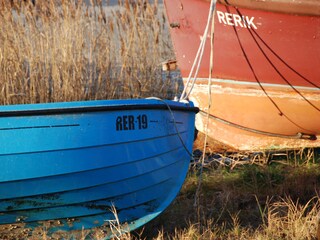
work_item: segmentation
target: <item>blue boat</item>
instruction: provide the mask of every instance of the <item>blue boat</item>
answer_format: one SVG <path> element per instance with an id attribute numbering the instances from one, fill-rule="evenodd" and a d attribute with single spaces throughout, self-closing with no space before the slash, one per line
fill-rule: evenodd
<path id="1" fill-rule="evenodd" d="M 194 127 L 195 115 L 198 110 L 192 103 L 153 99 L 140 99 L 136 100 L 107 100 L 0 106 L 0 224 L 24 223 L 26 227 L 34 227 L 49 220 L 54 223 L 48 231 L 83 229 L 108 226 L 115 218 L 112 209 L 116 210 L 120 223 L 125 223 L 130 230 L 138 228 L 157 216 L 173 201 L 184 182 L 190 161 L 194 136 Z"/>

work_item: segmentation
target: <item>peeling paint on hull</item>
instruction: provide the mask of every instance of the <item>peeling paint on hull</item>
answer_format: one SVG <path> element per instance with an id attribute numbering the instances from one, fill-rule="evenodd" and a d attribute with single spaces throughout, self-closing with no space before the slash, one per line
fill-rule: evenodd
<path id="1" fill-rule="evenodd" d="M 240 150 L 250 150 L 255 151 L 259 150 L 310 147 L 316 147 L 320 146 L 319 131 L 320 133 L 320 121 L 319 112 L 304 101 L 290 89 L 282 89 L 282 91 L 275 87 L 267 87 L 268 93 L 277 103 L 286 115 L 280 115 L 278 111 L 258 86 L 234 86 L 230 84 L 211 85 L 211 107 L 209 112 L 212 117 L 207 117 L 209 98 L 207 93 L 208 85 L 199 83 L 194 86 L 192 95 L 190 99 L 202 109 L 202 112 L 196 116 L 196 126 L 199 131 L 205 133 L 208 120 L 208 135 L 212 138 L 217 140 L 227 146 L 226 148 Z M 320 107 L 320 94 L 309 90 L 303 90 L 303 94 L 315 104 Z M 312 139 L 315 135 L 316 140 Z"/>

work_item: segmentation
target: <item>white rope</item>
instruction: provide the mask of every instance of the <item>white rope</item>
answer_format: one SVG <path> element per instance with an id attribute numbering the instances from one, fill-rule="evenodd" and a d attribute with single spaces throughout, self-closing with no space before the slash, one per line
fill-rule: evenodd
<path id="1" fill-rule="evenodd" d="M 211 86 L 213 67 L 213 45 L 214 39 L 213 41 L 214 27 L 214 18 L 212 18 L 211 25 L 210 44 L 210 66 L 209 70 L 208 87 L 208 106 L 206 122 L 205 131 L 204 147 L 203 152 L 201 159 L 201 164 L 199 178 L 197 189 L 195 195 L 194 202 L 194 206 L 198 206 L 198 201 L 201 187 L 203 174 L 203 170 L 206 153 L 206 149 L 208 132 L 210 115 L 209 111 L 211 107 L 211 100 L 212 102 L 211 95 Z M 216 0 L 212 0 L 213 3 Z"/>
<path id="2" fill-rule="evenodd" d="M 214 9 L 215 11 L 216 0 L 211 0 L 209 13 L 208 16 L 206 27 L 202 38 L 195 58 L 188 77 L 186 84 L 185 83 L 184 89 L 181 95 L 180 100 L 187 99 L 189 96 L 193 88 L 196 81 L 201 62 L 202 60 L 208 34 L 210 23 L 212 21 L 213 13 Z M 189 93 L 186 93 L 190 83 L 191 80 L 191 86 L 188 92 Z M 197 67 L 195 71 L 194 73 L 194 70 L 195 67 Z M 193 79 L 192 77 L 193 74 Z"/>

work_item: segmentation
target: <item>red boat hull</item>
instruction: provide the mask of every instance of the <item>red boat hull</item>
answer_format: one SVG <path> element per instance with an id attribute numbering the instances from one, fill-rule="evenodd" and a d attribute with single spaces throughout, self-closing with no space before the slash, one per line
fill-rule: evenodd
<path id="1" fill-rule="evenodd" d="M 214 30 L 213 49 L 209 45 L 211 34 L 206 35 L 208 39 L 196 83 L 191 92 L 190 98 L 197 103 L 200 108 L 206 114 L 198 114 L 197 125 L 198 130 L 230 148 L 238 150 L 254 150 L 310 147 L 320 147 L 320 6 L 316 0 L 310 2 L 315 5 L 302 14 L 303 6 L 295 7 L 297 12 L 291 9 L 293 1 L 287 0 L 288 8 L 284 5 L 282 13 L 280 7 L 268 5 L 268 0 L 264 6 L 268 11 L 259 9 L 255 6 L 249 6 L 255 1 L 248 1 L 246 8 L 217 3 L 214 19 Z M 210 1 L 200 0 L 165 0 L 171 30 L 171 34 L 175 49 L 179 67 L 185 81 L 190 71 L 206 26 L 210 5 Z M 211 95 L 208 94 L 208 83 L 211 51 L 213 55 L 213 67 L 211 87 Z M 281 12 L 269 11 L 273 7 Z M 289 8 L 291 13 L 283 12 Z"/>

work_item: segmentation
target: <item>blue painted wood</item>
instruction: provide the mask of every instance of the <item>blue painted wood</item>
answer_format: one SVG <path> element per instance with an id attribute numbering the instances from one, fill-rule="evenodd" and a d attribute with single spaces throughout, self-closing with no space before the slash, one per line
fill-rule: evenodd
<path id="1" fill-rule="evenodd" d="M 69 230 L 107 226 L 114 217 L 110 209 L 114 206 L 122 223 L 127 223 L 131 230 L 141 226 L 161 213 L 174 199 L 182 186 L 188 169 L 194 136 L 194 120 L 197 110 L 192 104 L 152 99 L 142 99 L 138 100 L 109 100 L 21 105 L 0 106 L 0 224 L 8 224 L 24 222 L 29 226 L 35 226 L 45 220 L 59 220 L 59 225 L 53 225 L 51 230 Z"/>

